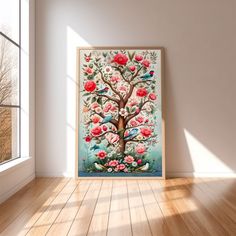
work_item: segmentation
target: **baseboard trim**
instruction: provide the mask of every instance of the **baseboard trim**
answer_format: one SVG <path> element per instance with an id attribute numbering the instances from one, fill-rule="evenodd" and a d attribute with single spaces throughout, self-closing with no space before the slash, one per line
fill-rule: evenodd
<path id="1" fill-rule="evenodd" d="M 30 182 L 35 178 L 35 173 L 32 173 L 32 174 L 19 183 L 17 184 L 12 188 L 8 191 L 4 193 L 0 196 L 0 204 L 16 193 L 18 191 Z"/>
<path id="2" fill-rule="evenodd" d="M 236 173 L 232 172 L 227 173 L 223 172 L 224 173 L 220 172 L 214 172 L 216 173 L 210 172 L 167 172 L 167 177 L 172 177 L 170 178 L 177 177 L 219 177 L 230 178 L 234 178 L 236 177 Z"/>

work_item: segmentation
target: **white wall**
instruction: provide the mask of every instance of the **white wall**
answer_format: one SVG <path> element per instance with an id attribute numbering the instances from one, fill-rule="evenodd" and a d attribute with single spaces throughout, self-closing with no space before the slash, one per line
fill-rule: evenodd
<path id="1" fill-rule="evenodd" d="M 235 154 L 236 150 L 236 111 L 235 107 L 236 95 L 236 82 L 235 78 L 236 58 L 236 5 L 235 0 L 181 0 L 177 1 L 165 0 L 150 0 L 144 1 L 130 0 L 110 1 L 102 0 L 98 1 L 92 0 L 36 0 L 36 125 L 36 174 L 41 175 L 73 175 L 74 169 L 75 137 L 74 129 L 75 125 L 75 54 L 76 46 L 163 46 L 165 50 L 165 85 L 166 107 L 166 152 L 167 172 L 171 175 L 188 175 L 193 173 L 211 175 L 229 175 L 236 172 Z"/>
<path id="2" fill-rule="evenodd" d="M 0 166 L 0 203 L 13 194 L 30 181 L 35 178 L 35 0 L 21 0 L 22 9 L 21 34 L 22 47 L 21 54 L 21 63 L 22 67 L 21 74 L 21 95 L 22 93 L 21 102 L 22 107 L 21 112 L 21 158 L 12 161 Z"/>

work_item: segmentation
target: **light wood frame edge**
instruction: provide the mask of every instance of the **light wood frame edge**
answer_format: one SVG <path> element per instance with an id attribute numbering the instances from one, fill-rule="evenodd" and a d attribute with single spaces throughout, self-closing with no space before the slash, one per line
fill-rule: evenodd
<path id="1" fill-rule="evenodd" d="M 153 180 L 159 179 L 161 180 L 166 179 L 166 162 L 165 157 L 166 159 L 165 144 L 165 122 L 166 118 L 165 113 L 165 107 L 164 78 L 163 80 L 164 74 L 164 48 L 162 47 L 77 47 L 76 50 L 76 116 L 75 143 L 76 147 L 75 148 L 75 170 L 74 177 L 77 179 L 91 180 L 92 179 L 99 179 L 103 180 L 104 179 L 109 180 L 116 179 L 116 180 L 120 179 L 125 180 L 140 179 L 146 179 L 150 180 L 155 179 Z M 158 177 L 141 177 L 143 176 L 135 177 L 105 177 L 100 176 L 90 177 L 82 177 L 78 176 L 78 168 L 79 160 L 78 156 L 79 152 L 78 144 L 78 140 L 79 134 L 78 136 L 79 128 L 79 114 L 80 106 L 79 99 L 80 77 L 79 79 L 80 71 L 79 63 L 80 61 L 80 50 L 87 50 L 95 49 L 99 50 L 114 49 L 119 49 L 117 50 L 124 49 L 129 50 L 136 49 L 140 50 L 144 49 L 159 50 L 161 51 L 161 93 L 162 123 L 162 176 Z"/>

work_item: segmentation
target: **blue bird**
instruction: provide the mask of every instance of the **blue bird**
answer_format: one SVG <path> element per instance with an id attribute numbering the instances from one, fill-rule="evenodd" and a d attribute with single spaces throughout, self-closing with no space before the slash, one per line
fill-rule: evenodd
<path id="1" fill-rule="evenodd" d="M 152 69 L 150 72 L 145 74 L 139 77 L 143 79 L 141 80 L 147 80 L 152 78 L 154 74 L 154 72 Z"/>
<path id="2" fill-rule="evenodd" d="M 138 130 L 139 132 L 138 128 L 133 128 L 128 134 L 125 138 L 124 136 L 124 140 L 127 140 L 133 138 L 138 135 Z"/>
<path id="3" fill-rule="evenodd" d="M 110 88 L 106 87 L 97 91 L 96 92 L 96 93 L 101 94 L 107 93 L 109 89 Z"/>
<path id="4" fill-rule="evenodd" d="M 110 122 L 112 119 L 112 115 L 110 114 L 106 116 L 105 116 L 101 122 L 101 124 L 104 124 Z"/>
<path id="5" fill-rule="evenodd" d="M 90 149 L 90 150 L 95 151 L 100 149 L 100 146 L 99 146 L 95 144 L 96 145 L 93 145 Z"/>

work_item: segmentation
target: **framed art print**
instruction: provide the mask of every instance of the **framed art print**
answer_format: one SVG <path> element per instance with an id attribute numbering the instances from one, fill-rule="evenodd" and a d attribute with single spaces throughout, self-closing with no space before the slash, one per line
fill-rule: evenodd
<path id="1" fill-rule="evenodd" d="M 117 177 L 130 178 L 134 177 L 165 178 L 164 125 L 162 102 L 163 98 L 162 91 L 163 52 L 162 48 L 78 48 L 77 57 L 78 84 L 77 105 L 76 160 L 76 175 L 81 178 L 97 177 L 110 178 Z"/>

